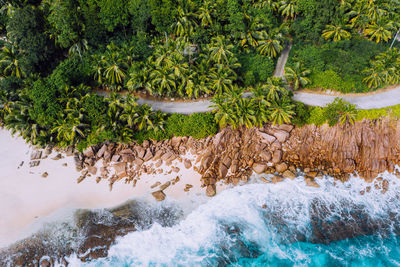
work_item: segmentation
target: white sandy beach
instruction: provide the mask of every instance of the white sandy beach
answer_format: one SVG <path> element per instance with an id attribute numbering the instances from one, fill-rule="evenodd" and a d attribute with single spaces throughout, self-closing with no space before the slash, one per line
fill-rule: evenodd
<path id="1" fill-rule="evenodd" d="M 41 161 L 40 166 L 29 168 L 30 154 L 32 148 L 19 137 L 12 137 L 9 131 L 0 128 L 0 209 L 2 214 L 0 218 L 0 247 L 4 247 L 12 242 L 30 235 L 33 230 L 31 225 L 58 210 L 68 208 L 105 208 L 115 206 L 133 198 L 147 198 L 151 201 L 155 201 L 150 193 L 157 190 L 149 188 L 157 181 L 164 183 L 180 175 L 180 181 L 173 186 L 168 187 L 164 192 L 168 197 L 182 201 L 190 196 L 196 195 L 205 196 L 205 189 L 200 187 L 200 175 L 192 169 L 185 169 L 182 163 L 175 161 L 172 166 L 176 166 L 180 168 L 180 172 L 167 174 L 171 166 L 162 166 L 165 174 L 151 175 L 142 175 L 136 186 L 119 181 L 114 184 L 111 192 L 109 188 L 108 181 L 104 180 L 97 184 L 94 176 L 88 177 L 78 185 L 76 181 L 81 174 L 75 170 L 73 157 L 68 157 L 58 160 L 51 159 L 56 155 L 54 151 L 47 159 Z M 186 184 L 194 185 L 188 193 L 183 190 Z M 41 178 L 44 172 L 48 172 L 48 178 Z M 216 190 L 220 191 L 224 186 L 219 185 Z M 67 167 L 62 165 L 67 162 Z M 19 167 L 23 160 L 23 165 Z"/>

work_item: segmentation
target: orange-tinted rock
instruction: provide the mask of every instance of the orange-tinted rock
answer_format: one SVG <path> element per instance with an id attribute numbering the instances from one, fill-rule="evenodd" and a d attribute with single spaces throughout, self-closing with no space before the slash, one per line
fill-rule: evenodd
<path id="1" fill-rule="evenodd" d="M 260 163 L 254 163 L 252 167 L 255 173 L 260 174 L 264 173 L 267 168 L 268 167 L 264 164 Z"/>

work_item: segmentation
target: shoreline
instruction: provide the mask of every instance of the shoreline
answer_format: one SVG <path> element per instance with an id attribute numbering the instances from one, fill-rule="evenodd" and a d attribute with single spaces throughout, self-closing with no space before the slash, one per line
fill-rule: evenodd
<path id="1" fill-rule="evenodd" d="M 0 248 L 4 247 L 33 233 L 32 225 L 36 224 L 44 218 L 61 209 L 85 209 L 108 208 L 114 207 L 134 198 L 143 198 L 154 202 L 151 192 L 156 190 L 149 188 L 156 182 L 164 183 L 176 177 L 176 173 L 160 175 L 143 174 L 135 187 L 120 182 L 114 184 L 111 192 L 107 181 L 96 182 L 95 177 L 88 177 L 78 184 L 76 179 L 81 174 L 75 170 L 74 157 L 67 157 L 57 160 L 52 160 L 58 153 L 54 152 L 46 159 L 42 159 L 39 166 L 29 168 L 30 155 L 34 148 L 25 143 L 20 137 L 12 137 L 10 132 L 5 129 L 0 129 L 0 144 L 2 148 L 0 155 L 3 160 L 0 163 L 0 208 L 4 215 L 0 220 Z M 166 197 L 182 202 L 187 201 L 189 196 L 200 196 L 205 194 L 200 189 L 200 175 L 192 169 L 186 169 L 178 164 L 181 168 L 179 174 L 181 181 L 175 185 L 165 189 Z M 187 192 L 183 191 L 185 184 L 190 184 L 194 187 Z M 44 172 L 49 173 L 46 178 L 41 177 Z M 167 165 L 160 168 L 167 169 Z M 224 186 L 219 186 L 220 191 Z M 63 166 L 66 162 L 67 166 Z"/>
<path id="2" fill-rule="evenodd" d="M 246 183 L 252 174 L 269 174 L 269 178 L 259 177 L 260 182 L 269 183 L 277 183 L 287 178 L 294 179 L 299 175 L 303 176 L 308 186 L 319 187 L 317 180 L 327 174 L 344 183 L 352 173 L 359 173 L 362 179 L 371 182 L 382 171 L 395 172 L 395 165 L 399 164 L 400 144 L 396 138 L 400 130 L 400 122 L 388 119 L 383 119 L 377 122 L 363 121 L 349 127 L 305 126 L 300 128 L 289 125 L 273 126 L 269 125 L 259 128 L 233 130 L 227 127 L 214 136 L 199 140 L 189 137 L 178 137 L 158 142 L 148 141 L 140 145 L 133 143 L 129 145 L 103 144 L 89 148 L 83 153 L 69 153 L 70 157 L 64 157 L 61 152 L 55 151 L 48 155 L 45 150 L 36 150 L 27 144 L 19 137 L 12 137 L 10 132 L 0 128 L 0 140 L 2 161 L 0 163 L 0 207 L 5 215 L 0 220 L 0 248 L 33 233 L 30 226 L 56 211 L 63 208 L 77 208 L 90 209 L 114 207 L 134 198 L 163 201 L 165 197 L 186 203 L 193 197 L 213 196 L 226 188 Z M 382 193 L 387 192 L 387 183 L 382 183 Z M 47 177 L 41 177 L 46 171 Z"/>

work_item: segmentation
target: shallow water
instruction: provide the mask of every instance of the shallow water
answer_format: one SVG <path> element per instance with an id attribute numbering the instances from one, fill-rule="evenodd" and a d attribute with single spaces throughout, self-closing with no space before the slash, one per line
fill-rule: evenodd
<path id="1" fill-rule="evenodd" d="M 306 187 L 302 177 L 276 184 L 248 184 L 223 191 L 205 203 L 200 204 L 196 208 L 173 224 L 161 226 L 157 221 L 148 228 L 130 233 L 117 239 L 116 243 L 109 248 L 107 257 L 83 263 L 78 260 L 76 255 L 72 255 L 69 259 L 71 266 L 253 266 L 400 266 L 400 250 L 398 233 L 400 228 L 400 200 L 398 196 L 400 181 L 389 173 L 382 176 L 389 181 L 389 190 L 383 195 L 382 190 L 357 178 L 353 178 L 344 184 L 327 177 L 318 181 L 320 188 Z M 365 190 L 367 186 L 371 186 L 370 190 L 361 196 L 360 191 Z"/>

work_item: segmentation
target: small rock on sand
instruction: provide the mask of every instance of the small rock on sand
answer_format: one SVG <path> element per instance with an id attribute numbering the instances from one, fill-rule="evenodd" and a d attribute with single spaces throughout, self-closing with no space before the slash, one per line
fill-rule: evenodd
<path id="1" fill-rule="evenodd" d="M 40 165 L 40 161 L 31 161 L 29 165 L 31 166 L 29 167 L 35 167 Z"/>
<path id="2" fill-rule="evenodd" d="M 158 201 L 162 201 L 164 200 L 166 196 L 162 190 L 158 190 L 160 191 L 156 191 L 152 193 L 152 196 Z"/>
<path id="3" fill-rule="evenodd" d="M 208 185 L 206 189 L 206 194 L 208 197 L 212 197 L 216 195 L 216 186 L 214 185 Z"/>
<path id="4" fill-rule="evenodd" d="M 171 184 L 170 180 L 169 182 L 168 180 L 167 182 L 160 186 L 160 190 L 164 190 L 170 186 Z"/>
<path id="5" fill-rule="evenodd" d="M 192 164 L 190 160 L 186 159 L 184 161 L 184 165 L 186 169 L 188 169 L 192 167 Z"/>
<path id="6" fill-rule="evenodd" d="M 81 176 L 77 179 L 77 182 L 78 184 L 82 182 L 82 181 L 87 177 L 83 175 Z"/>
<path id="7" fill-rule="evenodd" d="M 58 160 L 63 158 L 62 154 L 57 154 L 56 156 L 51 159 L 55 160 Z"/>
<path id="8" fill-rule="evenodd" d="M 151 186 L 152 189 L 160 185 L 162 183 L 158 181 L 152 185 Z"/>
<path id="9" fill-rule="evenodd" d="M 263 177 L 260 177 L 260 180 L 266 183 L 270 183 L 272 182 L 267 179 Z"/>

